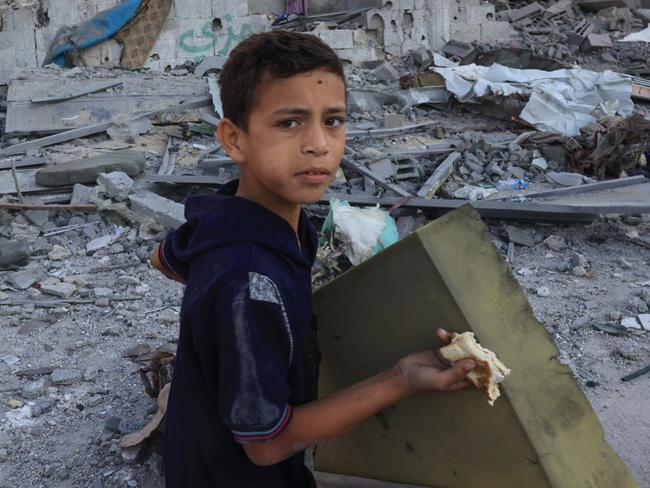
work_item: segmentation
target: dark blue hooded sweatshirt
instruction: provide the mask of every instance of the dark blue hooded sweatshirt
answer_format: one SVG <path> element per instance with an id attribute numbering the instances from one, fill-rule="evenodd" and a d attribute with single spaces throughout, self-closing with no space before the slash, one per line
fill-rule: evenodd
<path id="1" fill-rule="evenodd" d="M 315 486 L 312 475 L 304 465 L 303 452 L 271 467 L 259 467 L 249 460 L 241 444 L 248 442 L 263 442 L 277 436 L 290 422 L 293 407 L 315 400 L 319 359 L 311 294 L 311 271 L 317 248 L 317 234 L 303 211 L 297 235 L 287 221 L 264 207 L 246 199 L 234 196 L 238 182 L 231 182 L 218 195 L 191 197 L 186 204 L 186 222 L 163 241 L 159 249 L 162 263 L 186 281 L 180 321 L 180 335 L 165 425 L 164 464 L 168 488 L 299 488 Z"/>

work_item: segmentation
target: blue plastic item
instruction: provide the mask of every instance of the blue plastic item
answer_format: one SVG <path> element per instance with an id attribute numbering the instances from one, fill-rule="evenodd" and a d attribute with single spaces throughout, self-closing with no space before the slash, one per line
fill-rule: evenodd
<path id="1" fill-rule="evenodd" d="M 109 38 L 115 34 L 134 18 L 144 0 L 126 0 L 121 4 L 100 13 L 89 20 L 77 26 L 64 28 L 57 33 L 44 62 L 44 66 L 53 63 L 65 68 L 65 54 L 74 49 L 85 49 Z"/>
<path id="2" fill-rule="evenodd" d="M 511 190 L 522 190 L 526 189 L 529 185 L 527 181 L 517 178 L 513 179 L 501 180 L 496 183 L 496 189 L 500 191 Z"/>

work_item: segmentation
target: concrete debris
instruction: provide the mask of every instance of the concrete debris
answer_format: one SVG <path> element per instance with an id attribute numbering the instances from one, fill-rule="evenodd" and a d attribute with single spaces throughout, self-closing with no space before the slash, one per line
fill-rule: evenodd
<path id="1" fill-rule="evenodd" d="M 45 280 L 40 283 L 40 291 L 43 293 L 61 298 L 69 298 L 77 291 L 77 287 L 73 284 L 62 282 L 55 278 L 50 278 Z"/>
<path id="2" fill-rule="evenodd" d="M 29 247 L 27 243 L 20 241 L 11 241 L 6 239 L 0 238 L 0 269 L 9 269 L 13 267 L 26 265 L 29 261 L 30 257 Z"/>
<path id="3" fill-rule="evenodd" d="M 73 161 L 36 171 L 36 181 L 39 185 L 51 187 L 67 186 L 79 183 L 94 183 L 101 173 L 123 172 L 130 176 L 135 176 L 141 173 L 144 168 L 145 162 L 144 155 L 140 152 L 125 150 L 121 150 L 86 159 Z"/>
<path id="4" fill-rule="evenodd" d="M 126 173 L 119 171 L 109 173 L 100 173 L 97 177 L 97 183 L 102 186 L 103 186 L 109 196 L 116 201 L 126 201 L 129 193 L 133 186 L 133 180 Z"/>
<path id="5" fill-rule="evenodd" d="M 175 228 L 185 222 L 184 209 L 183 205 L 148 191 L 141 191 L 129 197 L 132 211 L 138 216 L 143 219 L 153 218 L 165 226 Z"/>

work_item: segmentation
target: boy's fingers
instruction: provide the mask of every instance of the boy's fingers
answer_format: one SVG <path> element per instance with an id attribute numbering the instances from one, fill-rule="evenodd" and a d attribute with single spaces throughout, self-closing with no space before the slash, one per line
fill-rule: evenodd
<path id="1" fill-rule="evenodd" d="M 441 328 L 437 328 L 436 333 L 437 337 L 444 343 L 446 344 L 450 343 L 457 334 L 453 332 L 447 331 L 448 330 Z"/>
<path id="2" fill-rule="evenodd" d="M 474 361 L 466 359 L 457 362 L 450 368 L 440 373 L 439 376 L 440 386 L 443 388 L 448 389 L 452 387 L 452 385 L 463 382 L 470 371 L 475 368 L 476 364 Z"/>

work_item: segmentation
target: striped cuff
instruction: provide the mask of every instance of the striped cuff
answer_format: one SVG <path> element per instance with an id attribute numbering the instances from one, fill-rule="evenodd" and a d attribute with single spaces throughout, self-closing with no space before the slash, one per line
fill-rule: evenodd
<path id="1" fill-rule="evenodd" d="M 166 243 L 166 240 L 162 240 L 159 246 L 158 247 L 158 256 L 159 260 L 167 270 L 178 276 L 180 276 L 171 266 L 165 256 L 164 247 Z"/>
<path id="2" fill-rule="evenodd" d="M 240 443 L 256 442 L 270 440 L 274 438 L 281 433 L 288 424 L 291 418 L 293 410 L 291 405 L 287 404 L 282 416 L 275 426 L 270 429 L 264 431 L 248 432 L 232 431 L 235 440 Z"/>

